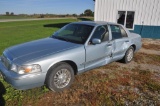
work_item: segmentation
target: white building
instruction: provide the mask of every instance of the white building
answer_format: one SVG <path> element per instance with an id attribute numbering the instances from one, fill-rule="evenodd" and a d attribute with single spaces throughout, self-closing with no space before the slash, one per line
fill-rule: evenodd
<path id="1" fill-rule="evenodd" d="M 132 32 L 134 32 L 140 34 L 141 34 L 142 37 L 151 38 L 160 38 L 160 0 L 95 0 L 95 21 L 104 21 L 118 23 L 122 24 L 126 27 Z"/>

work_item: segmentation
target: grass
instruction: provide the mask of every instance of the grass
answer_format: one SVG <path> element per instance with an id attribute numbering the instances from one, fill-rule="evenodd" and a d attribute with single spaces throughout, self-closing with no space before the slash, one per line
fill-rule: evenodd
<path id="1" fill-rule="evenodd" d="M 139 63 L 150 64 L 156 65 L 160 66 L 160 56 L 158 55 L 149 54 L 141 53 L 137 53 L 139 54 L 135 54 L 135 59 L 134 57 L 135 62 Z M 141 59 L 138 58 L 141 57 Z M 147 58 L 146 59 L 146 57 L 147 57 Z"/>
<path id="2" fill-rule="evenodd" d="M 143 44 L 142 47 L 146 49 L 150 49 L 159 51 L 160 50 L 160 46 L 158 46 L 155 44 Z"/>
<path id="3" fill-rule="evenodd" d="M 1 102 L 5 102 L 6 106 L 19 106 L 23 105 L 34 106 L 40 106 L 57 105 L 59 106 L 64 105 L 97 106 L 111 106 L 115 105 L 119 106 L 127 104 L 131 105 L 135 105 L 141 102 L 145 105 L 152 105 L 146 101 L 152 101 L 152 104 L 156 105 L 160 105 L 158 96 L 160 93 L 160 87 L 159 78 L 159 74 L 149 70 L 143 70 L 139 68 L 141 67 L 136 67 L 132 69 L 128 68 L 123 68 L 119 66 L 114 63 L 104 66 L 82 74 L 77 76 L 75 76 L 75 80 L 70 89 L 64 91 L 59 93 L 54 93 L 50 91 L 44 86 L 24 91 L 16 90 L 12 87 L 1 78 L 0 79 L 0 106 Z M 14 45 L 33 40 L 47 37 L 64 25 L 71 22 L 76 21 L 75 19 L 61 19 L 57 20 L 50 20 L 32 21 L 14 22 L 0 23 L 0 54 L 6 48 Z M 160 57 L 156 55 L 150 55 L 143 53 L 136 53 L 134 61 L 137 63 L 143 63 L 159 65 L 160 61 Z M 138 58 L 141 57 L 141 59 Z"/>
<path id="4" fill-rule="evenodd" d="M 1 54 L 3 50 L 8 47 L 25 42 L 37 39 L 48 37 L 54 33 L 57 30 L 61 27 L 62 27 L 63 23 L 69 23 L 75 21 L 75 19 L 62 19 L 58 20 L 47 20 L 33 21 L 11 22 L 0 23 L 0 52 Z M 50 25 L 49 24 L 53 26 L 47 26 L 45 25 Z M 60 26 L 56 27 L 57 25 L 62 25 Z"/>

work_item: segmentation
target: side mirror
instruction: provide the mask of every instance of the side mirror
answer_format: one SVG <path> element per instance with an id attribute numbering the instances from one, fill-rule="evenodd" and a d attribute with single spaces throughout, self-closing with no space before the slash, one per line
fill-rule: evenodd
<path id="1" fill-rule="evenodd" d="M 93 40 L 92 38 L 92 43 L 95 44 L 100 44 L 101 42 L 101 40 L 96 38 L 94 38 Z"/>

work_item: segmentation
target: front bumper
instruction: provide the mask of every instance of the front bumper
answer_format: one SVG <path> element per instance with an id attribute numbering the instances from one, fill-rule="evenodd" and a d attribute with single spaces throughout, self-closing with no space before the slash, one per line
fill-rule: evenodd
<path id="1" fill-rule="evenodd" d="M 42 72 L 38 73 L 34 73 L 30 74 L 20 75 L 12 71 L 6 69 L 6 68 L 1 61 L 1 56 L 0 58 L 0 71 L 5 81 L 12 85 L 13 87 L 17 89 L 22 90 L 30 89 L 35 87 L 39 87 L 43 85 L 44 85 L 45 77 L 46 77 L 46 73 L 40 73 Z"/>

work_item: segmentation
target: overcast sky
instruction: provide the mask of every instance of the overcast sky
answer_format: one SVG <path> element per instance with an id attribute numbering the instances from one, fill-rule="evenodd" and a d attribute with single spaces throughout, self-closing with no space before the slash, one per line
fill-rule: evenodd
<path id="1" fill-rule="evenodd" d="M 94 4 L 93 0 L 0 0 L 0 14 L 5 14 L 7 12 L 14 12 L 14 14 L 23 14 L 21 13 L 28 14 L 33 14 L 35 13 L 40 14 L 44 13 L 44 14 L 48 13 L 55 14 L 75 14 L 73 13 L 79 14 L 84 12 L 84 10 L 88 9 L 92 9 L 90 10 L 94 11 Z"/>

